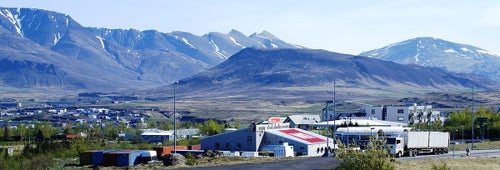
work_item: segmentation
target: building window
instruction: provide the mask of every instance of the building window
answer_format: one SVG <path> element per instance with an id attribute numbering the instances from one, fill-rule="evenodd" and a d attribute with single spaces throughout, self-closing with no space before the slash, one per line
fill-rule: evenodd
<path id="1" fill-rule="evenodd" d="M 301 151 L 302 150 L 306 149 L 304 147 L 300 147 Z"/>
<path id="2" fill-rule="evenodd" d="M 399 121 L 404 121 L 404 117 L 402 116 L 398 116 L 397 119 Z"/>
<path id="3" fill-rule="evenodd" d="M 375 114 L 375 109 L 372 109 L 371 112 L 373 114 Z"/>
<path id="4" fill-rule="evenodd" d="M 242 144 L 241 143 L 237 143 L 237 147 L 240 148 L 242 147 Z"/>
<path id="5" fill-rule="evenodd" d="M 230 143 L 226 143 L 226 148 L 230 148 L 231 147 Z"/>
<path id="6" fill-rule="evenodd" d="M 400 114 L 404 113 L 404 110 L 403 109 L 399 109 L 398 108 L 397 113 Z"/>
<path id="7" fill-rule="evenodd" d="M 220 143 L 215 143 L 215 148 L 219 149 L 220 147 Z"/>

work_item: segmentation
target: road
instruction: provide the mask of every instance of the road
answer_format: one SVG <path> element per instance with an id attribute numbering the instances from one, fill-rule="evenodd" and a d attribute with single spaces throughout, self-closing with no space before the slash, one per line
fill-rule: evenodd
<path id="1" fill-rule="evenodd" d="M 455 151 L 455 153 L 453 153 L 453 150 L 450 150 L 448 154 L 436 155 L 419 155 L 416 157 L 406 157 L 398 158 L 397 160 L 403 161 L 408 160 L 418 160 L 425 159 L 444 158 L 451 158 L 456 157 L 454 158 L 466 157 L 466 152 L 464 151 Z M 500 156 L 500 149 L 493 149 L 491 150 L 472 150 L 470 153 L 470 157 L 487 157 Z"/>

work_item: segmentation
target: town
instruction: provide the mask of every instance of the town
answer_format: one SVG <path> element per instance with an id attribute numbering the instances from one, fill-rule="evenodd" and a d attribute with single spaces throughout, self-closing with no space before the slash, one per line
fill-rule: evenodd
<path id="1" fill-rule="evenodd" d="M 448 113 L 459 114 L 466 114 L 467 110 L 449 110 L 439 111 L 430 105 L 419 105 L 412 103 L 405 105 L 375 105 L 363 104 L 357 112 L 337 112 L 334 101 L 326 101 L 326 106 L 316 114 L 295 114 L 285 117 L 272 117 L 264 118 L 260 121 L 247 124 L 234 124 L 217 120 L 206 120 L 198 122 L 173 117 L 173 111 L 161 111 L 155 108 L 114 109 L 95 105 L 83 106 L 70 102 L 48 102 L 31 106 L 24 106 L 21 102 L 11 99 L 3 99 L 2 104 L 0 124 L 3 128 L 2 139 L 8 145 L 1 148 L 11 156 L 35 145 L 49 142 L 55 144 L 61 141 L 81 140 L 95 144 L 78 149 L 79 165 L 106 166 L 134 166 L 140 163 L 162 162 L 166 165 L 172 165 L 164 161 L 171 159 L 170 155 L 178 153 L 184 155 L 206 155 L 208 151 L 215 151 L 213 155 L 240 157 L 301 157 L 334 156 L 341 143 L 356 146 L 362 150 L 366 149 L 372 139 L 383 140 L 395 145 L 389 141 L 406 140 L 391 137 L 405 135 L 409 137 L 436 134 L 440 138 L 427 136 L 429 141 L 438 140 L 439 144 L 420 144 L 428 147 L 415 147 L 409 150 L 392 150 L 387 153 L 395 157 L 412 156 L 428 153 L 449 153 L 449 143 L 463 143 L 480 142 L 498 137 L 489 126 L 493 118 L 488 113 L 495 115 L 495 110 L 482 110 L 482 115 L 477 116 L 477 131 L 475 139 L 471 140 L 470 129 L 448 123 L 445 119 L 456 119 Z M 110 100 L 108 104 L 129 103 L 135 100 L 124 100 L 116 101 Z M 137 148 L 122 145 L 122 143 L 142 144 Z M 165 119 L 150 116 L 152 112 L 163 115 Z M 127 160 L 118 160 L 119 155 Z M 9 145 L 18 146 L 24 147 L 9 147 Z M 404 148 L 394 146 L 390 148 Z"/>

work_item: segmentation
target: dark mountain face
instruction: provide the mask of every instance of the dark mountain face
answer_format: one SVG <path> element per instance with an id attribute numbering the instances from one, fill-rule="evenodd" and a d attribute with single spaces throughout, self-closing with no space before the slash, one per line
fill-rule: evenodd
<path id="1" fill-rule="evenodd" d="M 450 42 L 439 39 L 423 37 L 425 38 L 417 38 L 397 43 L 395 43 L 385 47 L 361 53 L 360 55 L 404 64 L 412 64 L 429 67 L 436 67 L 455 72 L 466 73 L 473 73 L 485 76 L 497 81 L 500 81 L 500 60 L 500 56 L 494 54 L 483 49 L 468 45 Z"/>
<path id="2" fill-rule="evenodd" d="M 201 36 L 197 36 L 184 32 L 162 33 L 154 30 L 140 31 L 131 29 L 127 30 L 120 29 L 92 28 L 83 27 L 69 16 L 54 12 L 36 9 L 0 8 L 0 35 L 3 39 L 0 43 L 0 68 L 4 68 L 0 74 L 0 82 L 11 87 L 27 88 L 42 86 L 54 86 L 71 89 L 92 90 L 107 90 L 149 88 L 163 85 L 192 75 L 214 66 L 224 61 L 230 56 L 242 49 L 248 47 L 271 48 L 299 48 L 284 42 L 266 32 L 248 37 L 233 29 L 229 34 L 211 33 Z M 11 74 L 26 78 L 13 80 Z M 7 69 L 15 65 L 15 70 Z"/>
<path id="3" fill-rule="evenodd" d="M 189 78 L 181 80 L 177 88 L 188 96 L 195 98 L 202 96 L 223 96 L 240 95 L 275 98 L 279 96 L 297 95 L 298 98 L 317 97 L 327 94 L 331 96 L 331 88 L 335 80 L 341 86 L 345 94 L 362 96 L 369 95 L 374 91 L 378 94 L 386 92 L 397 93 L 418 93 L 436 91 L 466 89 L 474 86 L 486 89 L 496 88 L 498 84 L 486 78 L 474 75 L 450 73 L 440 69 L 405 65 L 364 57 L 335 53 L 322 50 L 304 50 L 294 49 L 262 50 L 250 48 L 241 51 L 234 55 L 222 64 Z M 147 92 L 151 95 L 158 94 L 170 94 L 161 91 L 172 87 L 165 87 Z"/>

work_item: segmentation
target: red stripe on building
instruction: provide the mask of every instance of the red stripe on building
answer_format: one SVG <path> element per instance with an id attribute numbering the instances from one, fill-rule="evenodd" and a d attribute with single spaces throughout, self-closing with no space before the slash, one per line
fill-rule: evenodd
<path id="1" fill-rule="evenodd" d="M 324 142 L 325 142 L 325 140 L 309 134 L 303 132 L 295 129 L 287 129 L 285 130 L 278 130 L 281 132 L 295 137 L 311 143 Z"/>

